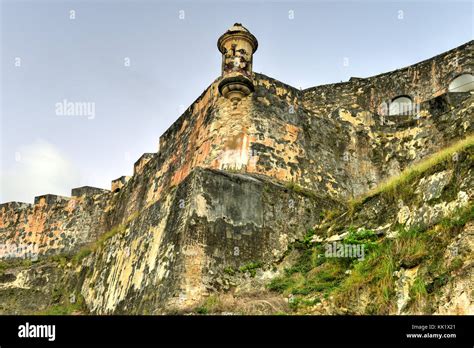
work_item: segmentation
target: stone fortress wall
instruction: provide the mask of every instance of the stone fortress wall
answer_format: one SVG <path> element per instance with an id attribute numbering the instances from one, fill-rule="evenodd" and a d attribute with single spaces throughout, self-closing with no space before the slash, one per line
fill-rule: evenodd
<path id="1" fill-rule="evenodd" d="M 36 197 L 34 204 L 14 202 L 1 204 L 0 226 L 4 240 L 21 240 L 28 245 L 39 244 L 39 248 L 54 249 L 87 242 L 97 236 L 97 224 L 103 224 L 105 229 L 123 221 L 126 216 L 158 200 L 164 190 L 177 185 L 196 167 L 201 167 L 264 174 L 283 181 L 293 181 L 323 195 L 339 197 L 361 194 L 388 176 L 396 174 L 412 162 L 424 157 L 452 140 L 472 131 L 472 107 L 469 93 L 448 93 L 448 85 L 458 75 L 473 72 L 473 41 L 457 48 L 406 68 L 368 78 L 353 78 L 348 82 L 326 85 L 300 90 L 260 74 L 254 74 L 255 92 L 235 109 L 228 100 L 219 95 L 217 85 L 221 79 L 216 79 L 203 93 L 160 138 L 160 152 L 144 154 L 135 164 L 133 177 L 121 178 L 118 190 L 116 180 L 112 184 L 112 193 L 102 189 L 86 188 L 73 189 L 71 198 L 51 195 Z M 385 101 L 390 101 L 399 96 L 409 96 L 421 106 L 415 115 L 380 117 L 380 105 Z M 105 218 L 105 212 L 116 209 L 123 218 Z M 121 202 L 117 197 L 123 189 L 128 190 L 127 201 Z M 80 222 L 82 227 L 74 226 Z"/>
<path id="2" fill-rule="evenodd" d="M 305 107 L 316 112 L 323 112 L 330 113 L 334 107 L 353 106 L 357 105 L 362 109 L 375 113 L 381 113 L 380 107 L 383 102 L 389 102 L 400 96 L 408 96 L 416 103 L 421 103 L 447 93 L 450 83 L 461 74 L 474 74 L 474 42 L 470 42 L 434 57 L 404 68 L 367 78 L 352 78 L 347 82 L 338 83 L 314 87 L 304 90 L 303 102 Z"/>
<path id="3" fill-rule="evenodd" d="M 95 291 L 84 285 L 83 296 L 101 313 L 116 311 L 123 299 L 143 287 L 161 286 L 160 300 L 178 301 L 177 296 L 185 302 L 206 290 L 202 275 L 217 264 L 236 266 L 253 260 L 279 258 L 291 241 L 302 236 L 317 220 L 323 209 L 337 206 L 341 200 L 362 194 L 380 182 L 455 140 L 472 133 L 473 99 L 470 92 L 448 92 L 449 83 L 458 75 L 473 72 L 471 42 L 410 67 L 364 79 L 354 78 L 347 82 L 299 90 L 261 74 L 252 73 L 252 79 L 241 81 L 227 73 L 213 82 L 160 138 L 159 152 L 145 154 L 135 163 L 133 176 L 113 180 L 110 191 L 88 187 L 73 189 L 71 198 L 48 195 L 35 198 L 35 204 L 13 202 L 0 204 L 0 258 L 48 255 L 58 253 L 72 253 L 117 226 L 124 226 L 125 238 L 111 240 L 103 253 L 87 265 L 95 270 L 88 281 L 101 285 Z M 419 107 L 410 115 L 388 116 L 379 109 L 382 102 L 392 100 L 398 96 L 409 96 Z M 312 194 L 292 195 L 284 184 L 300 185 Z M 95 272 L 110 262 L 107 280 Z M 145 282 L 143 277 L 153 270 L 159 274 Z M 232 98 L 222 97 L 223 87 Z M 238 259 L 232 257 L 236 250 L 240 250 Z"/>

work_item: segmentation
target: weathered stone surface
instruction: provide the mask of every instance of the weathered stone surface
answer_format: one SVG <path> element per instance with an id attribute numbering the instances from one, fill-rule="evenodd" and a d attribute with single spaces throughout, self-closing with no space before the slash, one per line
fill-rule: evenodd
<path id="1" fill-rule="evenodd" d="M 111 191 L 115 193 L 121 190 L 131 178 L 130 176 L 121 176 L 121 177 L 116 179 L 111 182 Z"/>
<path id="2" fill-rule="evenodd" d="M 450 82 L 457 74 L 472 72 L 471 42 L 433 58 L 406 68 L 368 78 L 353 78 L 348 82 L 299 90 L 264 75 L 251 72 L 251 59 L 245 58 L 238 72 L 252 80 L 252 93 L 236 102 L 220 95 L 218 87 L 223 78 L 216 79 L 160 138 L 159 153 L 145 153 L 134 165 L 134 175 L 112 181 L 112 192 L 88 188 L 74 189 L 71 198 L 48 195 L 36 197 L 34 205 L 11 203 L 0 205 L 0 258 L 50 255 L 74 252 L 118 227 L 125 229 L 106 241 L 102 248 L 84 259 L 78 274 L 70 273 L 76 289 L 82 293 L 90 310 L 95 313 L 133 313 L 156 312 L 173 307 L 182 309 L 194 305 L 204 294 L 229 286 L 219 275 L 225 267 L 238 268 L 248 262 L 270 263 L 282 257 L 289 243 L 303 236 L 308 227 L 315 223 L 323 209 L 335 206 L 338 201 L 362 194 L 389 177 L 398 174 L 405 168 L 473 131 L 473 93 L 451 93 L 446 90 Z M 358 216 L 382 233 L 392 234 L 391 224 L 396 221 L 407 226 L 434 222 L 472 200 L 472 171 L 464 178 L 446 168 L 446 173 L 424 180 L 416 194 L 422 204 L 400 201 L 400 211 L 376 199 L 368 202 Z M 401 95 L 409 95 L 418 106 L 412 115 L 387 116 L 380 104 Z M 443 197 L 444 190 L 454 179 L 459 186 L 455 196 Z M 235 73 L 227 70 L 226 77 Z"/>
<path id="3" fill-rule="evenodd" d="M 0 206 L 0 258 L 28 257 L 33 258 L 43 255 L 58 253 L 70 253 L 76 251 L 79 246 L 97 239 L 98 235 L 105 229 L 104 220 L 107 210 L 107 205 L 109 201 L 109 193 L 105 192 L 94 196 L 83 195 L 79 197 L 66 198 L 53 195 L 38 196 L 34 205 L 26 204 L 9 204 Z"/>
<path id="4" fill-rule="evenodd" d="M 88 186 L 85 186 L 81 187 L 72 189 L 71 194 L 71 196 L 76 197 L 85 196 L 85 195 L 89 196 L 93 196 L 98 194 L 102 194 L 107 192 L 109 191 L 104 189 Z"/>
<path id="5" fill-rule="evenodd" d="M 450 282 L 442 289 L 435 313 L 445 315 L 472 315 L 474 312 L 474 295 L 473 290 L 474 284 L 474 223 L 471 221 L 465 226 L 463 230 L 453 241 L 446 250 L 444 258 L 445 267 L 450 268 L 454 266 L 455 262 L 461 260 L 463 264 L 456 266 L 460 269 L 456 271 L 456 276 L 452 278 Z"/>
<path id="6" fill-rule="evenodd" d="M 397 306 L 397 310 L 396 314 L 402 314 L 406 307 L 410 299 L 409 292 L 410 288 L 412 287 L 418 272 L 419 266 L 409 269 L 404 269 L 402 268 L 394 273 L 394 277 L 396 278 L 396 288 Z"/>
<path id="7" fill-rule="evenodd" d="M 270 263 L 282 257 L 290 242 L 302 237 L 310 226 L 319 219 L 322 209 L 337 206 L 335 201 L 314 197 L 310 198 L 292 191 L 263 177 L 227 173 L 218 171 L 197 169 L 163 199 L 146 208 L 128 225 L 123 233 L 112 238 L 101 252 L 84 260 L 83 267 L 90 270 L 82 287 L 82 294 L 91 311 L 98 313 L 138 313 L 149 310 L 155 312 L 177 309 L 185 309 L 196 305 L 203 295 L 222 289 L 223 284 L 218 284 L 225 268 L 237 269 L 250 262 Z"/>
<path id="8" fill-rule="evenodd" d="M 412 243 L 413 255 L 392 264 L 395 269 L 390 280 L 393 284 L 393 307 L 386 314 L 436 314 L 465 315 L 474 313 L 474 298 L 472 290 L 474 286 L 473 268 L 474 232 L 472 219 L 473 189 L 474 176 L 472 172 L 474 147 L 471 145 L 445 161 L 431 167 L 412 182 L 404 183 L 403 190 L 392 192 L 384 191 L 368 198 L 358 205 L 352 213 L 343 213 L 329 221 L 316 226 L 316 235 L 312 241 L 316 243 L 329 243 L 335 241 L 341 241 L 349 229 L 358 230 L 382 231 L 380 238 L 388 238 L 396 244 L 400 238 L 400 229 L 407 231 L 414 228 Z M 345 312 L 330 298 L 309 311 L 319 314 L 369 314 L 371 302 L 369 288 L 362 286 L 348 301 Z M 455 225 L 461 223 L 453 217 L 459 212 L 470 208 L 465 226 L 458 232 Z M 438 241 L 431 243 L 430 250 L 416 251 L 417 246 L 421 247 L 428 231 L 432 239 Z M 419 280 L 419 296 L 423 297 L 422 302 L 414 306 L 413 285 Z M 443 236 L 448 231 L 457 233 L 455 237 Z M 446 230 L 439 226 L 451 226 Z"/>
<path id="9" fill-rule="evenodd" d="M 437 223 L 443 218 L 468 205 L 474 198 L 474 176 L 472 170 L 472 161 L 468 152 L 459 153 L 456 161 L 451 160 L 452 168 L 447 169 L 443 166 L 435 167 L 412 186 L 405 196 L 405 201 L 399 198 L 395 203 L 388 195 L 377 195 L 368 199 L 359 209 L 356 217 L 343 216 L 340 219 L 340 224 L 352 225 L 355 229 L 364 227 L 377 231 L 384 231 L 384 235 L 395 231 L 397 227 L 402 226 L 408 228 L 422 226 L 429 226 Z"/>
<path id="10" fill-rule="evenodd" d="M 43 202 L 49 205 L 52 205 L 56 203 L 64 202 L 70 199 L 69 198 L 69 197 L 60 196 L 52 194 L 45 194 L 47 195 L 43 195 L 35 197 L 34 202 L 36 204 Z"/>
<path id="11" fill-rule="evenodd" d="M 139 174 L 142 172 L 143 168 L 156 154 L 154 153 L 145 153 L 135 162 L 134 167 L 134 174 Z"/>
<path id="12" fill-rule="evenodd" d="M 229 286 L 224 276 L 226 268 L 236 270 L 251 262 L 269 264 L 283 256 L 290 243 L 303 237 L 309 228 L 319 221 L 322 210 L 337 207 L 339 203 L 326 198 L 296 192 L 263 176 L 226 173 L 214 170 L 197 169 L 163 199 L 147 207 L 125 226 L 123 231 L 108 239 L 101 249 L 83 259 L 79 268 L 69 268 L 70 279 L 81 279 L 75 286 L 81 293 L 90 311 L 94 313 L 157 313 L 174 309 L 185 310 L 193 307 L 207 294 Z M 5 281 L 4 288 L 31 288 L 30 284 L 36 277 L 28 273 L 21 273 L 29 276 L 24 282 Z"/>

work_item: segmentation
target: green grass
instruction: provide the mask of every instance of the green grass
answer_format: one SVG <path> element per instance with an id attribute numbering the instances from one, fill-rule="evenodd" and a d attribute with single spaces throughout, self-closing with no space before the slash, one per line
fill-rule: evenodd
<path id="1" fill-rule="evenodd" d="M 439 224 L 442 228 L 449 229 L 462 227 L 469 221 L 470 221 L 474 220 L 474 205 L 472 205 L 468 207 L 467 208 L 458 210 L 456 213 L 449 217 L 446 217 L 441 220 Z"/>
<path id="2" fill-rule="evenodd" d="M 423 263 L 425 271 L 418 276 L 410 290 L 412 308 L 421 308 L 430 294 L 445 284 L 451 277 L 450 273 L 462 267 L 462 260 L 458 258 L 453 260 L 449 269 L 443 268 L 444 253 L 447 246 L 468 221 L 472 221 L 474 217 L 473 204 L 457 211 L 428 230 L 400 228 L 397 239 L 378 238 L 373 231 L 364 229 L 357 231 L 351 230 L 343 242 L 355 244 L 364 244 L 366 249 L 365 258 L 361 260 L 342 258 L 325 258 L 324 253 L 324 246 L 299 242 L 294 246 L 299 252 L 299 256 L 294 265 L 284 270 L 284 274 L 273 279 L 268 285 L 268 289 L 286 295 L 293 294 L 293 298 L 291 308 L 296 311 L 302 307 L 312 305 L 311 300 L 332 295 L 337 306 L 350 307 L 353 302 L 357 302 L 363 293 L 370 300 L 365 314 L 388 314 L 396 307 L 394 272 L 402 267 L 411 268 Z M 431 284 L 426 283 L 433 279 Z"/>
<path id="3" fill-rule="evenodd" d="M 63 267 L 65 267 L 67 264 L 69 260 L 69 256 L 64 254 L 56 254 L 58 255 L 53 255 L 48 258 L 48 260 L 56 263 Z"/>
<path id="4" fill-rule="evenodd" d="M 286 269 L 282 276 L 274 278 L 268 286 L 269 290 L 281 292 L 287 295 L 291 294 L 296 295 L 306 295 L 320 291 L 324 292 L 334 288 L 342 278 L 345 270 L 344 262 L 340 259 L 326 259 L 324 255 L 324 249 L 322 245 L 312 246 L 302 243 L 293 246 L 298 249 L 300 254 L 296 263 L 292 266 Z"/>
<path id="5" fill-rule="evenodd" d="M 225 269 L 224 267 L 224 273 L 229 275 L 231 276 L 235 275 L 236 272 L 234 268 L 230 267 L 226 267 Z"/>
<path id="6" fill-rule="evenodd" d="M 451 262 L 450 269 L 448 270 L 452 271 L 456 271 L 462 267 L 463 265 L 463 260 L 459 257 L 458 257 L 452 260 L 454 261 Z"/>
<path id="7" fill-rule="evenodd" d="M 230 266 L 226 267 L 223 269 L 223 273 L 232 276 L 238 275 L 244 273 L 249 273 L 251 277 L 255 277 L 258 269 L 263 267 L 263 263 L 259 261 L 254 261 L 246 263 L 238 268 L 235 268 Z"/>
<path id="8" fill-rule="evenodd" d="M 43 310 L 31 314 L 36 315 L 70 315 L 74 313 L 87 313 L 87 310 L 84 299 L 82 295 L 78 295 L 75 302 L 73 303 L 70 302 L 69 298 L 66 298 L 66 296 L 58 295 L 58 303 L 54 304 Z"/>
<path id="9" fill-rule="evenodd" d="M 418 276 L 415 280 L 411 288 L 410 289 L 410 296 L 411 298 L 419 301 L 421 299 L 426 297 L 427 296 L 427 292 L 426 287 L 424 280 L 420 277 Z"/>
<path id="10" fill-rule="evenodd" d="M 409 290 L 410 302 L 411 308 L 418 311 L 422 310 L 427 305 L 426 301 L 428 298 L 428 294 L 425 281 L 422 277 L 418 276 L 413 283 Z"/>
<path id="11" fill-rule="evenodd" d="M 287 295 L 291 294 L 296 295 L 308 295 L 316 292 L 329 293 L 338 287 L 345 276 L 345 271 L 349 269 L 354 262 L 356 262 L 355 258 L 327 258 L 325 255 L 325 249 L 323 245 L 314 245 L 310 241 L 315 231 L 310 230 L 303 240 L 295 243 L 291 248 L 296 248 L 299 252 L 299 256 L 297 262 L 293 265 L 285 270 L 283 275 L 272 280 L 268 286 L 269 290 L 277 291 Z M 374 232 L 369 230 L 364 230 L 356 231 L 351 229 L 344 242 L 354 244 L 363 244 L 367 253 L 375 248 L 376 242 L 375 243 L 376 236 Z M 299 305 L 308 303 L 304 301 L 295 301 Z"/>
<path id="12" fill-rule="evenodd" d="M 213 295 L 211 295 L 204 300 L 203 303 L 194 310 L 195 313 L 204 315 L 213 312 L 219 304 L 219 300 L 217 296 Z"/>
<path id="13" fill-rule="evenodd" d="M 93 248 L 91 245 L 88 245 L 83 247 L 73 256 L 72 260 L 74 264 L 77 264 L 86 257 L 92 253 L 94 249 Z"/>
<path id="14" fill-rule="evenodd" d="M 364 249 L 365 253 L 369 252 L 376 248 L 377 244 L 377 240 L 378 238 L 374 231 L 367 229 L 361 229 L 356 231 L 353 227 L 349 227 L 349 234 L 345 237 L 343 242 L 346 244 L 357 245 L 362 245 Z"/>
<path id="15" fill-rule="evenodd" d="M 367 291 L 371 300 L 371 306 L 370 311 L 376 313 L 380 313 L 380 311 L 387 311 L 391 306 L 391 300 L 394 291 L 393 274 L 396 268 L 396 261 L 394 256 L 391 252 L 389 243 L 381 243 L 363 260 L 354 264 L 350 274 L 341 283 L 334 293 L 336 304 L 346 307 L 363 292 L 362 290 Z"/>
<path id="16" fill-rule="evenodd" d="M 255 277 L 257 269 L 261 268 L 263 265 L 263 263 L 261 262 L 251 262 L 241 267 L 240 266 L 239 271 L 243 273 L 249 272 L 252 277 Z"/>

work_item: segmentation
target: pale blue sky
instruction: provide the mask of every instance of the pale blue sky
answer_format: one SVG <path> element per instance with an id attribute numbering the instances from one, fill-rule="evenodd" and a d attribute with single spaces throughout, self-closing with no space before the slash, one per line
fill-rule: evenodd
<path id="1" fill-rule="evenodd" d="M 34 195 L 49 193 L 69 195 L 71 187 L 87 185 L 109 188 L 111 179 L 131 174 L 134 161 L 143 153 L 156 151 L 159 137 L 220 73 L 220 55 L 216 47 L 217 38 L 236 21 L 244 25 L 259 39 L 259 47 L 254 57 L 254 70 L 301 88 L 347 80 L 351 76 L 366 77 L 406 66 L 431 57 L 473 39 L 473 3 L 469 1 L 239 1 L 13 1 L 1 0 L 1 35 L 0 202 L 15 200 L 32 202 Z M 55 113 L 56 103 L 64 101 L 95 103 L 95 117 L 61 115 Z M 123 66 L 127 56 L 130 60 L 130 67 Z M 342 65 L 345 57 L 349 58 L 349 66 Z M 70 10 L 75 10 L 75 19 L 70 19 Z M 289 19 L 289 11 L 294 11 L 294 19 Z M 180 19 L 180 10 L 184 11 L 185 19 Z"/>

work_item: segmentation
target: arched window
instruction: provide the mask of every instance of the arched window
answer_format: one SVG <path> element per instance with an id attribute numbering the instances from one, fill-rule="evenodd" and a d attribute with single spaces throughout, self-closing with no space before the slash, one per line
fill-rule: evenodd
<path id="1" fill-rule="evenodd" d="M 474 76 L 471 74 L 467 73 L 459 76 L 452 80 L 448 88 L 449 92 L 468 92 L 472 90 L 474 90 Z"/>
<path id="2" fill-rule="evenodd" d="M 413 108 L 413 104 L 411 99 L 409 97 L 405 96 L 401 96 L 394 98 L 391 102 L 389 108 L 389 115 L 407 115 L 411 114 Z"/>

